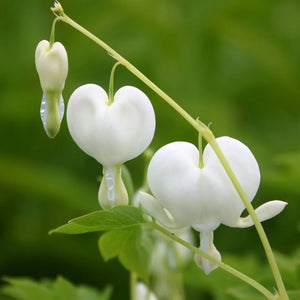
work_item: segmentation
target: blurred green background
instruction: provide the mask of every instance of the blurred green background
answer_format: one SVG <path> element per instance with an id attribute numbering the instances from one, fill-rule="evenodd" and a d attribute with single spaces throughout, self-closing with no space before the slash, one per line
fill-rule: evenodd
<path id="1" fill-rule="evenodd" d="M 227 0 L 76 0 L 66 0 L 61 2 L 68 15 L 100 37 L 131 62 L 172 97 L 194 117 L 199 116 L 219 136 L 227 135 L 238 139 L 247 144 L 257 158 L 262 174 L 261 186 L 253 202 L 254 208 L 268 200 L 280 199 L 289 203 L 282 215 L 263 224 L 274 248 L 285 255 L 293 254 L 300 245 L 300 2 L 296 0 L 253 0 L 249 1 Z M 42 93 L 34 64 L 34 50 L 40 40 L 49 38 L 53 16 L 49 8 L 53 5 L 52 1 L 26 0 L 1 0 L 0 5 L 0 142 L 0 275 L 43 277 L 55 277 L 58 273 L 77 283 L 84 283 L 100 287 L 110 284 L 115 286 L 113 299 L 127 299 L 128 273 L 115 261 L 104 263 L 97 250 L 97 234 L 82 236 L 49 236 L 48 231 L 79 215 L 98 209 L 97 195 L 101 165 L 81 151 L 71 139 L 64 118 L 59 135 L 52 141 L 45 135 L 39 115 L 39 109 Z M 69 56 L 69 72 L 64 93 L 66 102 L 75 88 L 86 83 L 96 83 L 107 89 L 113 60 L 106 52 L 66 24 L 59 23 L 56 28 L 56 39 L 64 43 Z M 197 134 L 188 124 L 147 87 L 123 68 L 118 68 L 115 81 L 116 88 L 125 85 L 135 85 L 147 93 L 155 108 L 157 119 L 157 131 L 151 146 L 154 150 L 171 141 L 182 140 L 197 143 Z M 233 229 L 222 226 L 215 233 L 215 244 L 222 254 L 246 256 L 254 252 L 263 262 L 264 254 L 254 229 Z M 141 157 L 126 164 L 132 175 L 136 188 L 141 184 L 144 162 Z M 214 299 L 208 291 L 204 299 Z"/>

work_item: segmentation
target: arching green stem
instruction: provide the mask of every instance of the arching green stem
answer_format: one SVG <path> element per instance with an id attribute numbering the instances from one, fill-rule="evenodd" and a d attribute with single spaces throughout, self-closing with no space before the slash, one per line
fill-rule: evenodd
<path id="1" fill-rule="evenodd" d="M 268 290 L 263 286 L 253 279 L 224 263 L 209 255 L 198 248 L 195 247 L 190 244 L 167 230 L 156 223 L 152 222 L 153 223 L 148 223 L 147 225 L 159 231 L 173 240 L 187 248 L 193 252 L 193 253 L 198 254 L 208 260 L 219 266 L 219 267 L 233 275 L 238 278 L 247 283 L 259 291 L 268 299 L 273 300 L 278 299 L 276 295 L 274 295 Z"/>
<path id="2" fill-rule="evenodd" d="M 108 105 L 112 104 L 114 100 L 114 76 L 116 68 L 122 63 L 118 62 L 116 63 L 115 63 L 112 69 L 110 77 L 109 86 L 109 90 Z"/>
<path id="3" fill-rule="evenodd" d="M 59 22 L 59 18 L 57 17 L 56 17 L 53 22 L 52 25 L 49 44 L 50 49 L 53 45 L 55 41 L 55 27 L 58 20 Z"/>

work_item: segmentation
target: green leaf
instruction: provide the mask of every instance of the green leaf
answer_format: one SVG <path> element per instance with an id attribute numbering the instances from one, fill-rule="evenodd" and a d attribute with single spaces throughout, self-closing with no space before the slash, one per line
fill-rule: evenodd
<path id="1" fill-rule="evenodd" d="M 98 211 L 76 218 L 72 220 L 68 223 L 53 230 L 49 233 L 58 233 L 77 234 L 89 232 L 100 231 L 106 231 L 124 228 L 132 226 L 140 225 L 146 223 L 142 213 L 138 208 L 131 206 L 116 206 L 110 211 L 106 210 L 102 210 Z"/>
<path id="2" fill-rule="evenodd" d="M 96 290 L 89 287 L 84 286 L 80 286 L 79 288 L 78 286 L 78 292 L 80 299 L 81 300 L 108 300 L 111 298 L 112 290 L 110 287 L 107 287 L 100 293 Z"/>
<path id="3" fill-rule="evenodd" d="M 33 280 L 28 278 L 4 278 L 8 283 L 2 290 L 3 294 L 11 297 L 18 300 L 109 300 L 111 296 L 111 288 L 106 288 L 101 292 L 95 289 L 89 287 L 83 286 L 76 287 L 71 283 L 67 280 L 62 277 L 58 277 L 55 281 L 50 280 L 46 280 L 39 282 Z"/>
<path id="4" fill-rule="evenodd" d="M 134 227 L 130 227 L 111 231 L 101 236 L 98 243 L 100 251 L 105 260 L 111 259 L 115 257 L 118 257 L 123 266 L 130 271 L 138 274 L 143 280 L 147 281 L 149 272 L 150 263 L 153 244 L 152 237 L 151 232 L 152 234 L 152 229 L 139 226 Z"/>
<path id="5" fill-rule="evenodd" d="M 92 229 L 91 227 L 81 225 L 74 223 L 69 222 L 69 223 L 63 225 L 53 230 L 49 231 L 49 234 L 57 233 L 70 234 L 81 234 L 95 231 L 99 231 L 97 229 L 93 230 Z"/>
<path id="6" fill-rule="evenodd" d="M 117 206 L 112 209 L 112 211 L 104 210 L 94 212 L 75 219 L 71 220 L 71 222 L 81 225 L 87 226 L 96 227 L 103 231 L 116 229 L 122 226 L 129 226 L 136 225 L 141 223 L 145 223 L 142 213 L 139 209 L 133 206 Z"/>
<path id="7" fill-rule="evenodd" d="M 54 284 L 54 291 L 55 299 L 58 300 L 67 300 L 71 299 L 76 300 L 80 300 L 78 293 L 76 289 L 70 282 L 65 279 L 61 277 L 58 277 Z"/>
<path id="8" fill-rule="evenodd" d="M 14 299 L 23 300 L 56 300 L 49 289 L 43 285 L 36 282 L 30 279 L 26 278 L 11 278 L 5 277 L 4 280 L 10 284 L 6 286 L 2 289 L 2 292 L 6 295 L 13 297 Z"/>

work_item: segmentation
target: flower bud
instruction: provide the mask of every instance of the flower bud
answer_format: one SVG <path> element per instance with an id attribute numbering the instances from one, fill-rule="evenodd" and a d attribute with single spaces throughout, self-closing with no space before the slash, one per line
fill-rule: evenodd
<path id="1" fill-rule="evenodd" d="M 64 104 L 62 96 L 62 91 L 64 87 L 68 71 L 68 60 L 66 51 L 64 47 L 60 42 L 55 42 L 50 48 L 50 43 L 43 39 L 37 46 L 35 54 L 35 61 L 37 72 L 38 72 L 43 93 L 42 101 L 40 111 L 44 128 L 48 136 L 52 138 L 56 136 L 60 128 L 61 121 L 64 113 Z"/>

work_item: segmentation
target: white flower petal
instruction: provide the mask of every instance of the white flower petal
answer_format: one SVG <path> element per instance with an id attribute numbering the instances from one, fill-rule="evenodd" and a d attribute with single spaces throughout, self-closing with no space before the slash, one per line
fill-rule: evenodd
<path id="1" fill-rule="evenodd" d="M 194 145 L 186 142 L 175 142 L 166 145 L 158 150 L 152 158 L 148 168 L 148 181 L 150 189 L 156 198 L 161 201 L 162 205 L 173 215 L 175 219 L 186 226 L 197 224 L 206 226 L 212 228 L 219 225 L 220 223 L 229 224 L 236 221 L 245 207 L 228 176 L 215 153 L 209 145 L 204 149 L 203 156 L 204 168 L 199 168 L 199 151 Z M 253 155 L 247 146 L 236 140 L 228 137 L 221 137 L 216 140 L 225 155 L 245 192 L 251 201 L 255 195 L 259 185 L 260 179 L 260 174 L 258 165 Z"/>
<path id="2" fill-rule="evenodd" d="M 262 222 L 269 219 L 274 217 L 280 213 L 285 207 L 288 203 L 283 201 L 278 200 L 274 200 L 265 203 L 258 207 L 255 211 L 257 215 L 260 222 Z M 244 228 L 254 225 L 253 221 L 250 215 L 244 218 L 239 218 L 236 224 L 232 225 L 231 226 L 231 227 L 235 227 Z"/>
<path id="3" fill-rule="evenodd" d="M 42 40 L 38 45 L 36 49 L 35 56 L 35 62 L 37 71 L 39 75 L 41 86 L 44 92 L 55 92 L 63 90 L 68 71 L 68 60 L 67 53 L 64 47 L 60 42 L 55 42 L 50 49 L 50 44 L 47 40 Z"/>
<path id="4" fill-rule="evenodd" d="M 200 249 L 206 253 L 213 257 L 219 261 L 221 261 L 221 256 L 219 252 L 216 248 L 213 242 L 213 232 L 207 231 L 200 233 Z M 218 265 L 217 265 L 198 254 L 195 254 L 194 259 L 198 267 L 200 267 L 204 272 L 207 275 L 217 268 L 218 268 Z"/>
<path id="5" fill-rule="evenodd" d="M 205 166 L 207 181 L 204 186 L 204 190 L 208 190 L 210 197 L 209 207 L 211 207 L 211 212 L 217 214 L 219 210 L 220 222 L 226 225 L 237 219 L 245 208 L 243 203 L 233 185 L 230 179 L 210 145 L 207 145 L 203 154 L 203 158 Z M 235 139 L 225 136 L 216 139 L 216 140 L 224 155 L 228 161 L 235 175 L 250 201 L 252 201 L 258 189 L 260 182 L 260 174 L 259 167 L 255 158 L 247 146 Z"/>
<path id="6" fill-rule="evenodd" d="M 137 200 L 145 209 L 149 214 L 153 217 L 161 224 L 165 227 L 170 228 L 179 228 L 183 226 L 177 222 L 176 221 L 172 215 L 162 206 L 160 201 L 159 201 L 151 195 L 147 193 L 141 192 L 139 192 L 137 196 Z"/>
<path id="7" fill-rule="evenodd" d="M 75 90 L 71 96 L 68 104 L 67 113 L 67 120 L 70 133 L 73 139 L 84 152 L 93 157 L 104 166 L 109 168 L 134 158 L 143 152 L 149 145 L 153 137 L 155 128 L 155 117 L 153 108 L 151 103 L 147 96 L 141 91 L 135 87 L 127 86 L 123 87 L 116 92 L 113 103 L 109 104 L 107 94 L 100 86 L 93 84 L 86 84 Z"/>

